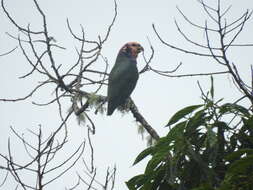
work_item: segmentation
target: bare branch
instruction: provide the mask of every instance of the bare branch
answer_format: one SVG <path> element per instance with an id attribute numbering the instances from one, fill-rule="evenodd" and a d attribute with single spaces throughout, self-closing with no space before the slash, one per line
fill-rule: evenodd
<path id="1" fill-rule="evenodd" d="M 214 72 L 206 73 L 196 73 L 188 74 L 176 75 L 166 74 L 162 71 L 153 71 L 156 73 L 163 76 L 168 77 L 174 78 L 187 77 L 192 77 L 205 76 L 216 75 L 225 74 L 229 74 L 229 71 Z"/>
<path id="2" fill-rule="evenodd" d="M 40 89 L 40 87 L 44 86 L 46 84 L 50 83 L 50 81 L 46 81 L 42 83 L 35 87 L 29 94 L 25 96 L 20 98 L 10 99 L 3 99 L 5 98 L 0 99 L 0 101 L 9 102 L 13 102 L 22 101 L 27 99 L 31 97 L 32 97 L 33 94 L 39 89 Z"/>
<path id="3" fill-rule="evenodd" d="M 216 9 L 213 8 L 204 3 L 203 0 L 197 0 L 202 6 L 204 10 L 207 14 L 209 17 L 210 18 L 216 23 L 218 23 L 218 20 L 215 18 L 214 17 L 209 11 L 210 10 L 214 12 L 216 12 Z"/>
<path id="4" fill-rule="evenodd" d="M 180 33 L 185 39 L 187 41 L 196 46 L 203 48 L 209 49 L 209 47 L 198 43 L 193 41 L 185 35 L 185 34 L 181 29 L 178 24 L 176 20 L 174 20 L 175 24 L 177 28 L 177 29 Z M 220 50 L 220 48 L 212 48 L 212 50 Z"/>
<path id="5" fill-rule="evenodd" d="M 9 54 L 10 54 L 15 51 L 18 47 L 16 45 L 16 47 L 9 51 L 2 54 L 0 54 L 0 56 L 5 56 Z"/>
<path id="6" fill-rule="evenodd" d="M 139 74 L 141 74 L 149 70 L 150 68 L 149 64 L 150 64 L 154 56 L 154 49 L 149 39 L 150 38 L 147 38 L 150 46 L 151 52 L 151 54 L 148 60 L 146 58 L 144 54 L 144 52 L 143 50 L 143 54 L 142 54 L 144 59 L 146 63 L 147 64 L 143 67 L 144 68 L 139 71 Z"/>
<path id="7" fill-rule="evenodd" d="M 241 26 L 230 42 L 228 44 L 225 49 L 225 52 L 235 40 L 242 31 L 244 26 L 246 22 L 250 17 L 252 15 L 252 11 L 248 17 L 247 14 L 245 16 L 243 22 L 239 25 Z M 236 29 L 234 28 L 235 29 L 230 29 L 232 30 Z"/>
<path id="8" fill-rule="evenodd" d="M 226 28 L 234 27 L 225 33 L 227 34 L 237 28 L 240 27 L 245 19 L 245 18 L 249 17 L 247 16 L 252 14 L 250 13 L 249 15 L 248 9 L 243 15 L 234 21 L 229 24 L 228 24 L 221 29 L 224 30 Z M 239 24 L 236 23 L 240 22 Z M 237 24 L 236 26 L 233 25 Z M 248 20 L 250 17 L 247 19 Z"/>
<path id="9" fill-rule="evenodd" d="M 161 42 L 165 45 L 171 48 L 182 52 L 191 54 L 199 56 L 212 57 L 213 57 L 213 55 L 200 53 L 198 52 L 190 51 L 185 49 L 179 48 L 170 44 L 169 44 L 163 40 L 157 31 L 154 24 L 152 24 L 153 29 L 155 33 Z M 223 56 L 215 55 L 215 56 L 220 58 Z"/>
<path id="10" fill-rule="evenodd" d="M 43 31 L 39 31 L 37 32 L 33 31 L 29 31 L 22 27 L 16 23 L 14 18 L 11 16 L 10 15 L 8 11 L 6 9 L 4 4 L 4 0 L 1 0 L 1 4 L 2 8 L 4 11 L 4 12 L 8 18 L 12 23 L 13 24 L 21 31 L 25 32 L 26 33 L 39 34 L 43 34 Z"/>
<path id="11" fill-rule="evenodd" d="M 190 20 L 189 20 L 187 16 L 185 16 L 183 12 L 178 8 L 180 7 L 177 7 L 177 9 L 179 12 L 188 23 L 193 26 L 200 29 L 205 30 L 205 27 L 198 25 L 194 23 Z M 208 28 L 208 30 L 214 32 L 218 32 L 218 31 L 214 29 Z"/>
<path id="12" fill-rule="evenodd" d="M 2 187 L 5 183 L 8 177 L 9 172 L 7 171 L 5 176 L 3 180 L 0 184 L 0 187 Z M 1 170 L 1 165 L 0 168 Z"/>
<path id="13" fill-rule="evenodd" d="M 151 127 L 145 119 L 140 113 L 141 112 L 139 112 L 137 107 L 132 99 L 128 99 L 130 100 L 130 111 L 131 111 L 133 115 L 136 120 L 137 121 L 141 123 L 141 124 L 146 130 L 150 135 L 150 136 L 156 140 L 158 140 L 160 138 L 156 131 Z"/>
<path id="14" fill-rule="evenodd" d="M 210 41 L 207 28 L 209 28 L 207 26 L 207 22 L 205 23 L 206 27 L 206 28 L 205 32 L 206 36 L 207 45 L 211 54 L 212 54 L 213 60 L 214 58 L 217 62 L 218 63 L 222 65 L 224 65 L 226 64 L 219 60 L 219 59 L 214 53 L 212 48 L 210 44 Z"/>
<path id="15" fill-rule="evenodd" d="M 107 32 L 104 38 L 101 42 L 101 44 L 104 44 L 107 40 L 111 31 L 112 28 L 114 24 L 117 17 L 117 13 L 118 15 L 117 10 L 117 4 L 116 0 L 114 0 L 114 16 L 111 23 L 108 28 L 107 31 Z"/>

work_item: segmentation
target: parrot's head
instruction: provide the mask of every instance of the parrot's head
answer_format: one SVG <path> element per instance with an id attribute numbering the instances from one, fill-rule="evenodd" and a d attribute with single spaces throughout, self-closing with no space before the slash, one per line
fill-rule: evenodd
<path id="1" fill-rule="evenodd" d="M 139 43 L 135 42 L 130 42 L 126 43 L 121 49 L 120 52 L 122 52 L 128 55 L 133 58 L 137 58 L 138 54 L 143 51 L 144 51 L 144 49 Z"/>

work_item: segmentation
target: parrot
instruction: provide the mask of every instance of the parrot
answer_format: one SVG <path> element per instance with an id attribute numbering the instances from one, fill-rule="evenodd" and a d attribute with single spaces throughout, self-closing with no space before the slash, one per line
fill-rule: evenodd
<path id="1" fill-rule="evenodd" d="M 128 42 L 120 49 L 118 54 L 114 65 L 109 75 L 109 79 L 107 93 L 107 99 L 108 103 L 107 114 L 108 116 L 113 114 L 114 110 L 119 106 L 124 105 L 126 101 L 130 96 L 136 85 L 139 75 L 137 67 L 137 60 L 136 62 L 137 57 L 140 52 L 144 51 L 144 49 L 139 43 L 135 42 Z"/>

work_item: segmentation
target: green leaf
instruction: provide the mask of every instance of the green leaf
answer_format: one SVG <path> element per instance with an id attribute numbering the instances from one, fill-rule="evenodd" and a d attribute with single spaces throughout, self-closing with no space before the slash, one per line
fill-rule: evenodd
<path id="1" fill-rule="evenodd" d="M 145 174 L 149 174 L 148 175 L 153 173 L 160 163 L 165 160 L 166 153 L 167 155 L 168 153 L 166 152 L 162 152 L 158 153 L 152 157 L 152 158 L 148 163 L 145 170 Z"/>
<path id="2" fill-rule="evenodd" d="M 211 74 L 211 87 L 210 91 L 212 99 L 214 98 L 214 91 L 213 80 L 213 76 Z"/>
<path id="3" fill-rule="evenodd" d="M 133 164 L 134 165 L 141 161 L 142 160 L 149 155 L 152 154 L 152 153 L 154 149 L 154 147 L 150 147 L 144 150 L 138 155 Z"/>
<path id="4" fill-rule="evenodd" d="M 130 179 L 130 180 L 126 182 L 126 184 L 129 190 L 135 190 L 142 186 L 147 180 L 146 179 L 145 175 L 143 174 L 139 175 L 138 175 Z"/>
<path id="5" fill-rule="evenodd" d="M 206 141 L 207 145 L 210 145 L 211 148 L 215 146 L 217 143 L 217 135 L 216 134 L 211 127 L 207 127 L 207 133 L 206 131 L 207 136 Z"/>
<path id="6" fill-rule="evenodd" d="M 157 163 L 157 159 L 153 159 L 154 160 L 150 160 L 146 169 L 145 174 L 138 175 L 132 178 L 128 181 L 127 180 L 126 184 L 129 190 L 138 190 L 136 189 L 143 190 L 153 190 L 155 185 L 160 185 L 160 177 L 164 176 L 165 169 L 160 163 L 158 167 L 155 163 L 156 161 Z M 155 170 L 146 171 L 148 167 L 153 168 L 154 165 L 155 169 Z"/>
<path id="7" fill-rule="evenodd" d="M 166 137 L 166 140 L 170 142 L 169 143 L 173 140 L 175 140 L 179 137 L 183 135 L 185 127 L 186 127 L 187 123 L 187 121 L 182 121 L 184 122 L 181 122 L 176 125 L 171 129 L 170 130 Z"/>
<path id="8" fill-rule="evenodd" d="M 252 168 L 253 166 L 253 155 L 251 154 L 245 157 L 241 158 L 240 159 L 233 162 L 228 168 L 225 178 L 220 187 L 219 190 L 229 190 L 227 189 L 236 190 L 252 190 L 253 184 L 253 180 L 252 182 L 253 176 Z"/>
<path id="9" fill-rule="evenodd" d="M 227 156 L 226 157 L 225 159 L 229 161 L 236 160 L 234 159 L 239 159 L 241 156 L 242 155 L 246 153 L 248 154 L 252 154 L 253 153 L 253 149 L 247 148 L 243 148 L 245 149 L 239 149 L 238 151 L 231 153 Z"/>
<path id="10" fill-rule="evenodd" d="M 201 110 L 195 113 L 193 117 L 190 118 L 188 124 L 187 122 L 187 126 L 186 131 L 189 132 L 191 131 L 192 132 L 200 126 L 204 124 L 206 121 L 207 117 L 204 116 L 206 116 L 205 109 L 204 109 L 202 110 Z"/>
<path id="11" fill-rule="evenodd" d="M 190 144 L 188 144 L 187 151 L 189 153 L 189 157 L 190 157 L 197 162 L 200 167 L 205 174 L 210 180 L 212 175 L 213 177 L 214 175 L 214 174 L 212 170 L 208 167 L 208 163 L 207 163 L 204 161 L 199 153 L 194 151 L 192 145 Z"/>
<path id="12" fill-rule="evenodd" d="M 203 106 L 202 104 L 200 105 L 194 105 L 186 107 L 175 113 L 171 118 L 166 126 L 169 126 L 175 123 L 187 115 L 191 113 L 200 107 Z"/>
<path id="13" fill-rule="evenodd" d="M 248 119 L 242 118 L 245 128 L 250 129 L 248 130 L 252 129 L 253 125 L 253 116 L 249 117 Z"/>
<path id="14" fill-rule="evenodd" d="M 222 121 L 216 121 L 213 125 L 214 127 L 218 127 L 219 128 L 220 127 L 224 129 L 224 130 L 227 129 L 225 130 L 230 130 L 230 129 L 227 123 Z"/>
<path id="15" fill-rule="evenodd" d="M 227 112 L 231 113 L 232 112 L 239 112 L 243 114 L 244 116 L 249 117 L 250 117 L 250 113 L 249 113 L 248 109 L 244 108 L 244 107 L 237 104 L 225 103 L 227 104 L 222 105 L 220 108 L 220 113 L 223 114 L 227 113 Z"/>
<path id="16" fill-rule="evenodd" d="M 249 155 L 249 156 L 244 157 L 239 160 L 235 161 L 230 167 L 229 166 L 228 173 L 238 174 L 241 173 L 245 173 L 246 175 L 246 172 L 250 169 L 251 171 L 253 164 L 253 155 Z"/>

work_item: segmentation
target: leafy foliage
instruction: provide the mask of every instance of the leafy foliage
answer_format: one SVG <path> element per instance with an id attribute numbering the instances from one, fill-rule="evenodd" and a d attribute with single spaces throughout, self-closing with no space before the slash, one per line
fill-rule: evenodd
<path id="1" fill-rule="evenodd" d="M 146 149 L 139 154 L 134 162 L 136 164 L 148 157 L 150 158 L 147 165 L 144 173 L 136 176 L 129 180 L 126 184 L 130 190 L 186 190 L 184 189 L 201 190 L 217 189 L 221 190 L 232 189 L 253 189 L 253 115 L 248 109 L 238 104 L 230 103 L 222 104 L 222 100 L 214 102 L 214 89 L 212 83 L 210 91 L 206 95 L 202 94 L 203 104 L 190 106 L 182 109 L 173 115 L 166 126 L 170 127 L 168 134 L 157 141 L 155 145 Z"/>

